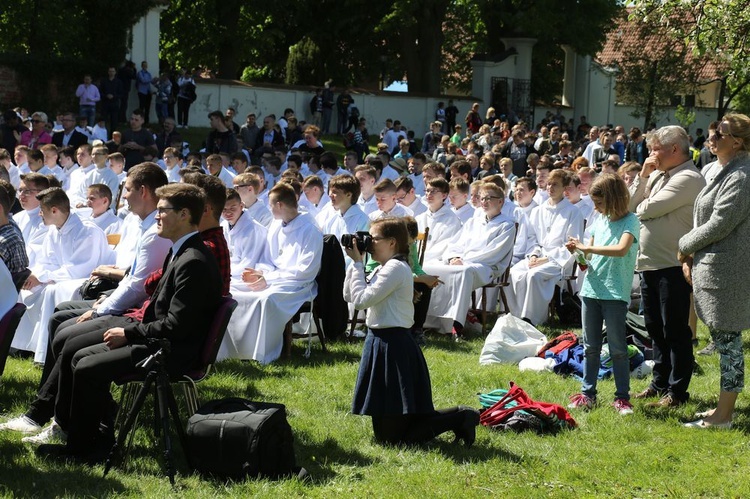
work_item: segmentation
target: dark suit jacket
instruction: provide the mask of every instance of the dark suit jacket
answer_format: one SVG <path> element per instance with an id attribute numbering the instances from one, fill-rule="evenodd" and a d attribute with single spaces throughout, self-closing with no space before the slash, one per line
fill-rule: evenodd
<path id="1" fill-rule="evenodd" d="M 256 142 L 254 146 L 254 151 L 261 151 L 264 147 L 264 140 L 265 129 L 261 128 L 257 133 Z M 281 133 L 274 129 L 273 132 L 272 147 L 279 147 L 284 145 L 284 141 L 283 137 Z"/>
<path id="2" fill-rule="evenodd" d="M 215 258 L 204 244 L 198 233 L 186 240 L 176 255 L 173 256 L 146 309 L 142 323 L 134 323 L 124 328 L 129 344 L 143 344 L 150 338 L 166 338 L 170 340 L 172 349 L 169 365 L 172 369 L 183 370 L 188 368 L 196 361 L 221 297 L 221 275 Z"/>
<path id="3" fill-rule="evenodd" d="M 76 149 L 80 146 L 84 144 L 88 143 L 88 138 L 82 133 L 74 130 L 72 135 L 69 141 L 68 145 Z M 52 143 L 59 148 L 63 146 L 64 131 L 60 131 L 53 133 L 52 138 Z"/>

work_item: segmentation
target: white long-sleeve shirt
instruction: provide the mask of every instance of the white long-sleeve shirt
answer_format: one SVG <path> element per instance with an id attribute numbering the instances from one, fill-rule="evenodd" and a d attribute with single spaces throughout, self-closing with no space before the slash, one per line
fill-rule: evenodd
<path id="1" fill-rule="evenodd" d="M 222 220 L 221 224 L 230 254 L 230 260 L 231 276 L 233 280 L 241 280 L 242 272 L 247 268 L 255 268 L 258 264 L 264 251 L 266 244 L 268 229 L 249 216 L 247 212 L 243 212 L 235 225 L 230 229 L 228 221 Z"/>
<path id="2" fill-rule="evenodd" d="M 412 270 L 406 262 L 391 258 L 383 265 L 377 268 L 370 276 L 369 284 L 365 281 L 364 266 L 362 262 L 356 262 L 347 269 L 343 292 L 345 301 L 353 304 L 356 309 L 360 310 L 367 309 L 366 325 L 373 329 L 380 329 L 394 327 L 410 328 L 413 324 L 413 277 Z"/>

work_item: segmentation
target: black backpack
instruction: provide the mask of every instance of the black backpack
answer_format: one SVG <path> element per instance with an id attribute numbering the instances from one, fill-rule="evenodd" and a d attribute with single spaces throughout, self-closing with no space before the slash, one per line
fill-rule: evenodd
<path id="1" fill-rule="evenodd" d="M 217 478 L 240 480 L 247 477 L 280 478 L 296 475 L 303 477 L 307 475 L 306 470 L 297 467 L 294 454 L 292 430 L 286 418 L 285 406 L 281 404 L 249 401 L 241 398 L 228 398 L 208 402 L 189 418 L 186 431 L 188 452 L 193 467 L 202 474 Z"/>

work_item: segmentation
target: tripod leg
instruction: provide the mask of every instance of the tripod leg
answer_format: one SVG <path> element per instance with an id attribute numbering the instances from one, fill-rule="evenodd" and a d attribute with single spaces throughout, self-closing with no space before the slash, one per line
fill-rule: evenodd
<path id="1" fill-rule="evenodd" d="M 172 420 L 175 426 L 177 435 L 187 463 L 188 469 L 190 472 L 194 469 L 190 460 L 189 453 L 187 449 L 187 441 L 185 433 L 185 428 L 182 423 L 179 414 L 179 409 L 170 383 L 168 390 L 168 399 L 169 409 L 172 416 Z"/>
<path id="2" fill-rule="evenodd" d="M 132 407 L 128 414 L 124 424 L 120 430 L 116 441 L 111 450 L 105 465 L 104 476 L 106 476 L 111 468 L 118 451 L 122 446 L 131 430 L 149 392 L 156 376 L 156 372 L 149 372 L 146 377 L 136 397 Z"/>
<path id="3" fill-rule="evenodd" d="M 156 394 L 162 433 L 162 438 L 164 446 L 164 454 L 167 474 L 169 478 L 171 485 L 175 486 L 175 469 L 172 454 L 172 447 L 170 433 L 170 422 L 168 402 L 171 389 L 169 382 L 169 378 L 167 372 L 160 372 L 157 377 Z"/>

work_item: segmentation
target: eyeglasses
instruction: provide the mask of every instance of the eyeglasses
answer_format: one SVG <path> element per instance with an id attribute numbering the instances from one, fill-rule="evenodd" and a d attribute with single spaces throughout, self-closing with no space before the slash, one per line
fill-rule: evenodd
<path id="1" fill-rule="evenodd" d="M 163 159 L 167 160 L 168 159 L 175 159 L 175 156 L 168 155 L 164 155 L 163 158 Z"/>
<path id="2" fill-rule="evenodd" d="M 23 196 L 24 195 L 28 195 L 40 192 L 40 190 L 38 189 L 20 189 L 17 191 L 19 195 Z"/>
<path id="3" fill-rule="evenodd" d="M 179 211 L 183 208 L 167 207 L 157 207 L 157 213 L 160 217 L 161 216 L 165 215 L 167 211 L 171 210 L 175 211 Z"/>
<path id="4" fill-rule="evenodd" d="M 728 136 L 733 137 L 730 133 L 726 133 L 722 134 L 718 128 L 717 128 L 714 133 L 713 138 L 717 141 L 721 140 L 724 137 Z"/>
<path id="5" fill-rule="evenodd" d="M 434 189 L 425 189 L 425 195 L 430 195 L 440 193 L 441 191 Z"/>
<path id="6" fill-rule="evenodd" d="M 479 198 L 479 200 L 482 202 L 490 202 L 490 200 L 495 199 L 502 199 L 502 197 L 498 196 L 484 196 Z"/>
<path id="7" fill-rule="evenodd" d="M 38 123 L 46 123 L 43 120 L 33 119 L 30 121 L 35 124 Z"/>

